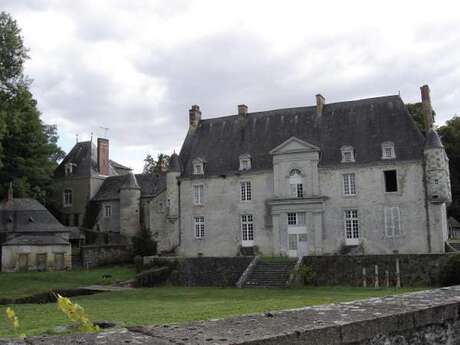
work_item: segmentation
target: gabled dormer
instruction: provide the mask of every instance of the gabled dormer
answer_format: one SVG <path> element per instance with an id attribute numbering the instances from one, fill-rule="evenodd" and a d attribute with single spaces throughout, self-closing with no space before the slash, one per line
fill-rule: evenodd
<path id="1" fill-rule="evenodd" d="M 239 170 L 242 171 L 250 170 L 252 167 L 251 157 L 249 153 L 246 153 L 239 156 Z"/>
<path id="2" fill-rule="evenodd" d="M 204 175 L 205 169 L 205 160 L 199 157 L 196 158 L 192 160 L 193 171 L 193 175 Z"/>

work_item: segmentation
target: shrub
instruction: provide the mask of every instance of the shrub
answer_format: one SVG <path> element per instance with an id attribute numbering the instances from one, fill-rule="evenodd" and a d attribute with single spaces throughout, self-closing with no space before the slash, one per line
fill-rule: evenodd
<path id="1" fill-rule="evenodd" d="M 300 277 L 305 285 L 308 285 L 312 283 L 314 278 L 316 274 L 315 273 L 310 266 L 306 265 L 301 265 L 297 273 Z"/>
<path id="2" fill-rule="evenodd" d="M 455 254 L 450 257 L 440 272 L 440 281 L 442 286 L 447 286 L 456 285 L 460 284 L 460 254 Z"/>
<path id="3" fill-rule="evenodd" d="M 137 236 L 132 237 L 133 251 L 133 256 L 153 256 L 157 254 L 157 244 L 152 238 L 151 234 L 149 230 L 143 227 Z"/>

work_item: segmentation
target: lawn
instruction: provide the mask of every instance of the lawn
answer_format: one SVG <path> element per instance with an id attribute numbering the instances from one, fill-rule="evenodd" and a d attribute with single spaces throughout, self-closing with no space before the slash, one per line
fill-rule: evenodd
<path id="1" fill-rule="evenodd" d="M 147 325 L 182 322 L 224 317 L 275 310 L 346 301 L 407 292 L 416 289 L 372 289 L 341 287 L 314 287 L 294 289 L 247 289 L 225 288 L 194 288 L 163 287 L 147 289 L 137 289 L 126 291 L 102 293 L 96 295 L 79 297 L 71 299 L 83 306 L 93 320 L 103 320 L 114 321 L 122 325 Z M 47 333 L 54 327 L 68 323 L 62 313 L 56 309 L 56 304 L 37 305 L 25 304 L 13 306 L 25 332 L 29 335 L 35 335 Z M 12 335 L 4 317 L 5 306 L 0 306 L 0 337 Z"/>
<path id="2" fill-rule="evenodd" d="M 46 292 L 52 289 L 61 288 L 65 289 L 98 284 L 110 284 L 116 281 L 125 281 L 131 279 L 135 274 L 133 267 L 125 266 L 110 267 L 87 270 L 79 270 L 52 272 L 36 272 L 14 273 L 0 273 L 0 298 L 15 298 L 28 296 L 42 292 Z M 103 278 L 104 275 L 110 275 L 110 278 Z"/>

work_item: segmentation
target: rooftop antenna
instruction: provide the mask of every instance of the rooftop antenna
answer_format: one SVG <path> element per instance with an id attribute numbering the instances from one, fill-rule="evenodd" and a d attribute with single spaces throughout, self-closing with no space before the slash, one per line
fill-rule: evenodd
<path id="1" fill-rule="evenodd" d="M 79 141 L 79 135 L 77 134 L 75 134 L 76 139 L 76 143 L 80 142 Z"/>
<path id="2" fill-rule="evenodd" d="M 91 138 L 90 140 L 92 143 L 93 139 L 93 132 L 91 132 Z"/>
<path id="3" fill-rule="evenodd" d="M 399 89 L 398 92 L 398 96 L 401 96 L 401 93 Z"/>
<path id="4" fill-rule="evenodd" d="M 107 138 L 107 136 L 109 129 L 108 127 L 104 127 L 100 126 L 101 129 L 104 130 L 104 138 L 108 139 Z"/>

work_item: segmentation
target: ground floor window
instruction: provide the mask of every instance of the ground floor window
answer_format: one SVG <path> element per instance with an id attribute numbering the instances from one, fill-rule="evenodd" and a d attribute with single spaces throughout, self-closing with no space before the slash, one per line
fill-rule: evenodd
<path id="1" fill-rule="evenodd" d="M 200 216 L 198 217 L 194 217 L 194 222 L 195 238 L 200 239 L 204 238 L 205 234 L 205 222 L 204 217 Z"/>
<path id="2" fill-rule="evenodd" d="M 358 210 L 345 210 L 344 212 L 345 224 L 345 229 L 346 239 L 359 239 L 359 225 Z"/>
<path id="3" fill-rule="evenodd" d="M 242 238 L 243 242 L 246 241 L 253 241 L 254 239 L 254 226 L 253 215 L 241 215 L 241 224 Z"/>

